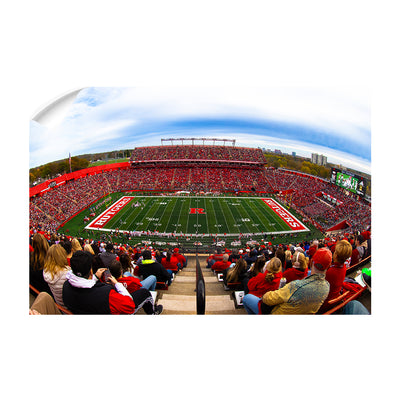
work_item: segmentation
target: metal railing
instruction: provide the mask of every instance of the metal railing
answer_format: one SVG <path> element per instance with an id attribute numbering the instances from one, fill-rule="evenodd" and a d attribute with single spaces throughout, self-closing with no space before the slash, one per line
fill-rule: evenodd
<path id="1" fill-rule="evenodd" d="M 205 304 L 206 300 L 205 287 L 205 283 L 202 271 L 201 269 L 197 251 L 196 252 L 196 303 L 196 307 L 197 315 L 204 315 L 205 313 Z"/>

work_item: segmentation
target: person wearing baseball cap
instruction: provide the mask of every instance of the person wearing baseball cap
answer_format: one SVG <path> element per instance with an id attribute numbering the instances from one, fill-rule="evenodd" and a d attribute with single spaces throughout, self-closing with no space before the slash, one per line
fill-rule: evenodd
<path id="1" fill-rule="evenodd" d="M 259 313 L 266 314 L 315 314 L 324 302 L 329 293 L 330 284 L 325 278 L 326 271 L 330 266 L 332 262 L 332 252 L 327 248 L 320 248 L 315 253 L 311 261 L 311 275 L 301 280 L 295 280 L 287 284 L 278 290 L 266 292 L 260 301 Z M 245 302 L 246 297 L 245 295 L 242 302 Z"/>
<path id="2" fill-rule="evenodd" d="M 180 269 L 182 269 L 186 267 L 187 265 L 187 259 L 184 255 L 180 254 L 179 248 L 174 248 L 174 256 L 178 259 L 178 263 L 180 263 Z"/>

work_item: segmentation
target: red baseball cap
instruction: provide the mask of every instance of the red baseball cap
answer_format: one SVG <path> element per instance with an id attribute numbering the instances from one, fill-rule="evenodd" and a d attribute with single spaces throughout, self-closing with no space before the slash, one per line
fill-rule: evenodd
<path id="1" fill-rule="evenodd" d="M 314 265 L 318 270 L 323 271 L 324 271 L 329 268 L 332 262 L 332 253 L 328 248 L 324 247 L 325 248 L 321 248 L 316 251 L 312 258 L 312 261 Z"/>

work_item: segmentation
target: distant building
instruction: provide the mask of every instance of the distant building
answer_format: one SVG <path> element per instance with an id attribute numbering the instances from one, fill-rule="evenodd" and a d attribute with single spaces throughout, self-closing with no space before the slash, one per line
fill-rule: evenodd
<path id="1" fill-rule="evenodd" d="M 327 158 L 326 156 L 315 153 L 312 153 L 311 156 L 311 162 L 318 165 L 326 166 L 327 162 Z"/>
<path id="2" fill-rule="evenodd" d="M 278 149 L 275 149 L 275 154 L 277 154 L 282 155 L 282 151 Z"/>
<path id="3" fill-rule="evenodd" d="M 295 157 L 296 157 L 296 152 L 292 152 L 292 156 Z"/>

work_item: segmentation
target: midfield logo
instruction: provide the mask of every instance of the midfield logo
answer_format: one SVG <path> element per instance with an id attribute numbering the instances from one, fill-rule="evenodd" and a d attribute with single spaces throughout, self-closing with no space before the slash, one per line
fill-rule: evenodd
<path id="1" fill-rule="evenodd" d="M 205 214 L 205 212 L 203 208 L 190 208 L 189 214 Z"/>

